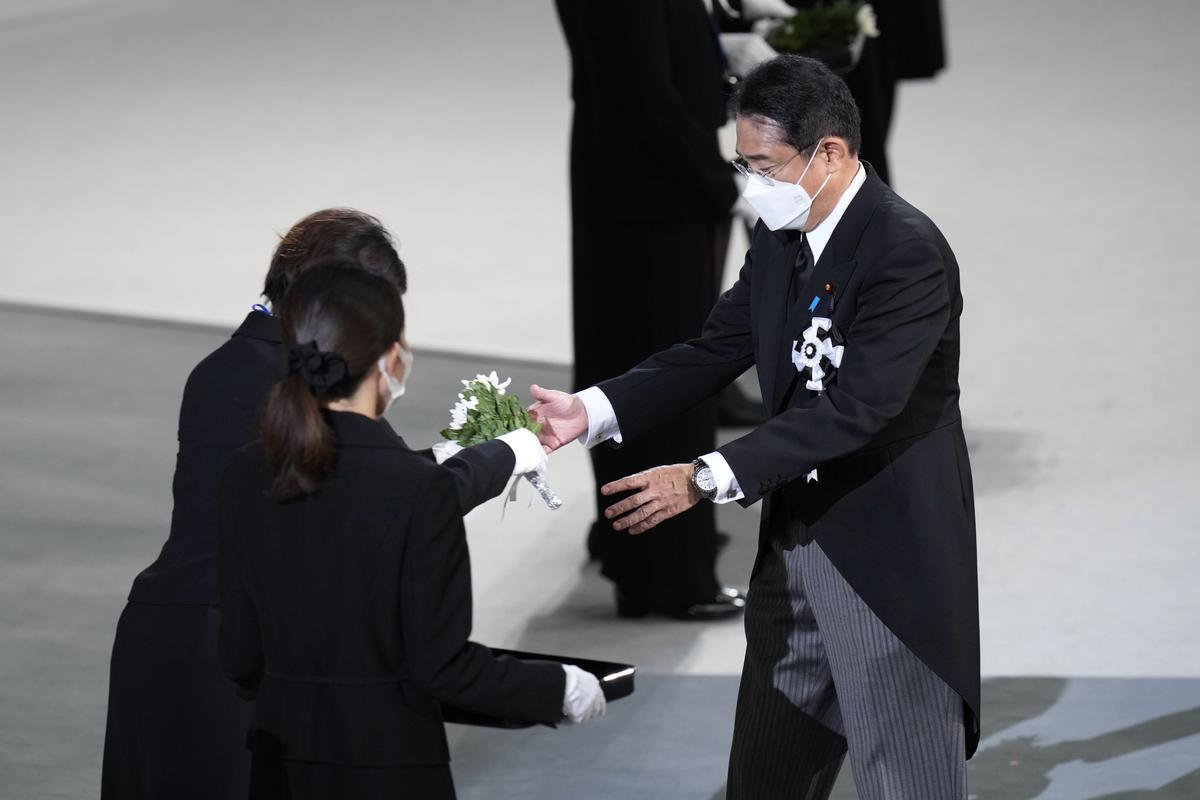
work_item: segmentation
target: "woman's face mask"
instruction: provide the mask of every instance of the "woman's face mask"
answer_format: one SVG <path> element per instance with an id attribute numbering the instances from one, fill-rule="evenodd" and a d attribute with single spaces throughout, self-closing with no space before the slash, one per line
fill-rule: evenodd
<path id="1" fill-rule="evenodd" d="M 381 397 L 383 401 L 383 413 L 387 411 L 396 400 L 405 394 L 407 380 L 411 372 L 414 359 L 413 352 L 400 345 L 398 352 L 398 361 L 404 365 L 404 375 L 403 379 L 398 379 L 387 369 L 386 356 L 381 356 L 377 363 L 384 380 L 381 386 Z"/>

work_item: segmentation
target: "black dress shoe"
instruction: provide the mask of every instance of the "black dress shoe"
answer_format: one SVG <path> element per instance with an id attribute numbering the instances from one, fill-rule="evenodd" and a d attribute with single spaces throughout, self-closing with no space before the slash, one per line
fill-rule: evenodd
<path id="1" fill-rule="evenodd" d="M 744 393 L 737 384 L 729 384 L 718 396 L 718 426 L 726 428 L 733 428 L 756 427 L 763 424 L 766 420 L 766 415 L 761 403 L 753 400 Z"/>
<path id="2" fill-rule="evenodd" d="M 738 590 L 728 587 L 721 587 L 713 599 L 689 605 L 682 608 L 657 608 L 641 599 L 616 588 L 617 615 L 622 618 L 642 618 L 652 614 L 685 621 L 709 621 L 727 619 L 741 614 L 745 606 L 745 595 Z"/>

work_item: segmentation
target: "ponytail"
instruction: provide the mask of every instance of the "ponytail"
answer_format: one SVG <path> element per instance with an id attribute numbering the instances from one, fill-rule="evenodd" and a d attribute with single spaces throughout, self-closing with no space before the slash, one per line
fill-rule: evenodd
<path id="1" fill-rule="evenodd" d="M 262 426 L 264 448 L 274 475 L 272 494 L 277 500 L 287 500 L 313 492 L 332 468 L 336 450 L 334 433 L 322 414 L 317 398 L 300 375 L 292 373 L 275 385 L 268 395 Z"/>
<path id="2" fill-rule="evenodd" d="M 321 351 L 316 340 L 290 348 L 288 364 L 288 375 L 273 387 L 268 397 L 263 423 L 263 440 L 268 460 L 274 471 L 273 494 L 281 501 L 313 492 L 332 468 L 336 450 L 335 435 L 321 413 L 320 399 L 338 391 L 347 381 L 347 364 L 338 353 Z"/>
<path id="3" fill-rule="evenodd" d="M 337 458 L 337 438 L 323 411 L 331 402 L 352 396 L 382 354 L 400 338 L 404 321 L 403 302 L 394 282 L 355 266 L 335 262 L 311 267 L 292 284 L 285 297 L 280 314 L 283 343 L 288 349 L 287 375 L 272 388 L 268 396 L 262 421 L 262 442 L 273 474 L 272 495 L 281 502 L 313 493 L 332 472 Z"/>

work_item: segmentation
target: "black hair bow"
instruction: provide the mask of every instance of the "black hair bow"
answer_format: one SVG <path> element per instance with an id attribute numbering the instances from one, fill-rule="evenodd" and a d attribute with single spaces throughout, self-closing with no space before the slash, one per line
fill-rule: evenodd
<path id="1" fill-rule="evenodd" d="M 288 366 L 289 374 L 298 374 L 318 397 L 323 397 L 335 388 L 347 377 L 348 371 L 344 358 L 336 352 L 319 350 L 316 339 L 307 343 L 294 345 L 289 352 Z"/>

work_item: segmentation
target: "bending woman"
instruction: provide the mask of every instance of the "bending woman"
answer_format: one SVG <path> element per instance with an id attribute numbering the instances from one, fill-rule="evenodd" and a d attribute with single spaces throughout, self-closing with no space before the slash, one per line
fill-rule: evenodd
<path id="1" fill-rule="evenodd" d="M 169 536 L 156 561 L 136 578 L 117 627 L 112 654 L 101 796 L 103 800 L 201 800 L 245 798 L 250 761 L 245 746 L 250 709 L 222 671 L 216 647 L 220 616 L 217 582 L 216 506 L 220 477 L 229 455 L 258 438 L 260 416 L 269 389 L 287 373 L 288 355 L 283 346 L 279 318 L 257 305 L 234 333 L 192 370 L 183 393 L 178 426 L 179 447 L 173 483 L 174 505 Z M 351 208 L 316 211 L 295 224 L 280 240 L 264 280 L 264 301 L 279 309 L 291 284 L 315 264 L 332 259 L 350 259 L 355 266 L 389 281 L 403 294 L 408 273 L 381 221 Z M 466 449 L 443 465 L 454 477 L 465 510 L 501 494 L 508 478 L 533 456 L 541 457 L 541 447 L 518 454 L 509 442 L 494 441 Z M 433 464 L 433 452 L 422 450 L 422 456 Z"/>
<path id="2" fill-rule="evenodd" d="M 554 724 L 565 716 L 579 722 L 603 711 L 603 695 L 594 676 L 572 667 L 494 657 L 486 647 L 470 642 L 472 595 L 462 508 L 452 475 L 409 449 L 380 416 L 402 391 L 409 361 L 404 343 L 404 313 L 400 294 L 385 280 L 342 264 L 312 267 L 293 284 L 281 309 L 284 343 L 289 349 L 289 374 L 271 390 L 264 417 L 262 442 L 233 456 L 222 481 L 219 526 L 222 657 L 231 678 L 256 700 L 250 740 L 253 753 L 251 797 L 454 797 L 440 703 L 511 719 Z"/>

